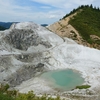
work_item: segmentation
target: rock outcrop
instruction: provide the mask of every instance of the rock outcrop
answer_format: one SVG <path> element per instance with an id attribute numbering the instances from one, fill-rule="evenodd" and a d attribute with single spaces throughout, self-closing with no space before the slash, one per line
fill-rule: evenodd
<path id="1" fill-rule="evenodd" d="M 26 92 L 32 90 L 36 93 L 47 93 L 48 91 L 52 93 L 52 92 L 56 91 L 55 89 L 48 85 L 46 81 L 40 78 L 40 76 L 43 72 L 52 70 L 63 69 L 67 69 L 67 68 L 79 71 L 82 75 L 82 76 L 85 80 L 85 84 L 90 84 L 92 89 L 98 88 L 100 85 L 100 61 L 99 59 L 100 55 L 100 51 L 95 49 L 93 49 L 79 45 L 74 41 L 70 39 L 66 38 L 62 38 L 58 36 L 58 35 L 51 32 L 47 29 L 31 22 L 23 22 L 25 23 L 21 23 L 13 24 L 10 29 L 3 31 L 0 32 L 0 83 L 7 83 L 12 87 L 16 88 L 17 89 L 21 92 Z M 99 37 L 92 36 L 92 38 L 96 40 Z M 74 32 L 77 33 L 75 30 L 73 30 L 71 36 L 73 36 Z M 80 39 L 78 33 L 76 37 Z M 70 25 L 67 27 L 71 27 Z"/>
<path id="2" fill-rule="evenodd" d="M 47 66 L 45 63 L 45 59 L 44 52 L 48 51 L 50 49 L 54 48 L 55 46 L 60 44 L 63 43 L 63 38 L 62 40 L 59 36 L 55 35 L 51 32 L 50 32 L 45 28 L 31 22 L 24 22 L 26 23 L 21 23 L 13 24 L 10 29 L 3 31 L 0 32 L 0 82 L 3 83 L 7 83 L 11 86 L 15 86 L 21 84 L 22 82 L 27 80 L 37 75 L 42 73 L 47 70 Z M 53 35 L 53 40 L 52 38 Z"/>

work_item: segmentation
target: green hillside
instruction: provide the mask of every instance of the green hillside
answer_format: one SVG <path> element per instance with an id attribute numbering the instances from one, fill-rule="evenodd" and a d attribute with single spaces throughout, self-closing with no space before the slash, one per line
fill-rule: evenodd
<path id="1" fill-rule="evenodd" d="M 83 38 L 85 40 L 89 43 L 91 44 L 94 43 L 100 44 L 100 40 L 95 40 L 95 41 L 89 36 L 91 35 L 95 35 L 99 37 L 100 37 L 100 9 L 92 6 L 93 5 L 87 6 L 89 5 L 83 6 L 83 5 L 81 6 L 76 9 L 75 9 L 65 16 L 64 15 L 63 19 L 72 14 L 76 12 L 77 13 L 74 17 L 70 19 L 69 24 L 71 24 L 79 33 Z"/>

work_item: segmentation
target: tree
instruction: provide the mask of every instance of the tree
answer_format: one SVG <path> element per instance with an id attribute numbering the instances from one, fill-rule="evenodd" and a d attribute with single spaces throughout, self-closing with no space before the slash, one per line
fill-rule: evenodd
<path id="1" fill-rule="evenodd" d="M 92 4 L 91 3 L 90 8 L 93 8 Z"/>

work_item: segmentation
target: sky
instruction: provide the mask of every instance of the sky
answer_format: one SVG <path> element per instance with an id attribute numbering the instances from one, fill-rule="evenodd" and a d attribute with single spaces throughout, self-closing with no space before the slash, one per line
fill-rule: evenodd
<path id="1" fill-rule="evenodd" d="M 5 22 L 24 22 L 31 21 L 38 24 L 51 24 L 57 21 L 74 9 L 80 6 L 81 5 L 91 5 L 91 4 L 96 7 L 99 7 L 100 9 L 100 0 L 0 0 L 0 21 Z"/>

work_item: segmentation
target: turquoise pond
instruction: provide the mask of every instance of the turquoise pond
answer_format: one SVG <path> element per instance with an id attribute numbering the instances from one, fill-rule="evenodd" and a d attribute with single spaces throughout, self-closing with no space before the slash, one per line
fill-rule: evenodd
<path id="1" fill-rule="evenodd" d="M 41 75 L 42 78 L 46 80 L 49 86 L 51 86 L 56 89 L 61 90 L 69 90 L 73 89 L 77 86 L 82 85 L 84 82 L 84 80 L 81 76 L 81 74 L 77 72 L 70 69 L 67 69 L 63 70 L 59 70 L 46 72 Z"/>

